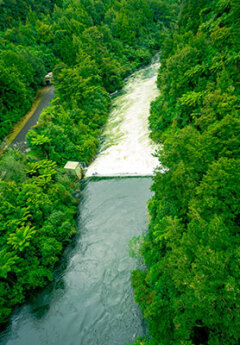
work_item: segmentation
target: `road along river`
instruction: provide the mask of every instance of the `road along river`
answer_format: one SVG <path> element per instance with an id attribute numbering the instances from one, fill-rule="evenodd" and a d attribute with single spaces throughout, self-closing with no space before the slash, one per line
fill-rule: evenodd
<path id="1" fill-rule="evenodd" d="M 10 325 L 6 331 L 0 335 L 0 344 L 17 345 L 124 345 L 144 333 L 144 327 L 140 310 L 133 300 L 133 293 L 130 281 L 130 273 L 137 265 L 136 260 L 129 257 L 128 243 L 133 236 L 137 236 L 147 230 L 147 213 L 146 204 L 151 195 L 150 189 L 151 177 L 141 177 L 145 175 L 151 175 L 158 162 L 152 155 L 154 147 L 148 137 L 148 124 L 147 120 L 150 103 L 158 94 L 155 83 L 159 64 L 155 59 L 152 64 L 135 73 L 127 81 L 122 93 L 115 98 L 112 111 L 104 133 L 105 140 L 100 153 L 87 172 L 87 176 L 115 176 L 110 178 L 86 178 L 79 208 L 79 233 L 74 244 L 67 249 L 61 265 L 57 270 L 55 280 L 42 292 L 33 296 L 25 305 L 16 310 L 11 319 Z M 140 177 L 125 177 L 134 175 Z"/>

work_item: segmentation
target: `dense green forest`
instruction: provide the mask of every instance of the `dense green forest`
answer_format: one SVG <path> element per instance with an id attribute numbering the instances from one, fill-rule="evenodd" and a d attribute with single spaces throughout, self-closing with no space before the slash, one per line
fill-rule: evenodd
<path id="1" fill-rule="evenodd" d="M 0 112 L 1 140 L 10 132 L 13 126 L 30 107 L 36 90 L 47 72 L 53 70 L 56 96 L 50 107 L 41 115 L 38 125 L 29 132 L 27 139 L 31 151 L 27 155 L 10 149 L 0 160 L 0 222 L 1 234 L 0 261 L 0 323 L 5 322 L 14 306 L 24 301 L 34 289 L 42 288 L 52 277 L 52 273 L 63 249 L 75 232 L 75 218 L 77 211 L 77 201 L 72 195 L 77 186 L 73 179 L 65 175 L 62 168 L 67 160 L 75 160 L 90 163 L 97 151 L 102 127 L 108 116 L 111 101 L 109 94 L 120 88 L 124 78 L 139 67 L 149 62 L 160 46 L 166 31 L 170 26 L 175 17 L 176 9 L 173 1 L 151 0 L 107 0 L 86 0 L 44 1 L 38 2 L 34 0 L 7 1 L 3 0 L 0 4 Z"/>
<path id="2" fill-rule="evenodd" d="M 155 194 L 149 202 L 150 224 L 141 249 L 147 269 L 133 271 L 132 278 L 136 300 L 142 308 L 144 317 L 148 320 L 149 337 L 137 340 L 134 344 L 163 345 L 198 345 L 202 344 L 217 345 L 235 345 L 240 343 L 239 323 L 240 279 L 240 196 L 240 151 L 240 102 L 240 2 L 236 0 L 182 0 L 178 23 L 163 44 L 158 82 L 161 94 L 152 104 L 150 123 L 153 139 L 162 145 L 158 155 L 163 168 L 156 173 L 152 189 Z"/>
<path id="3" fill-rule="evenodd" d="M 50 107 L 41 115 L 38 125 L 28 133 L 27 141 L 31 151 L 27 154 L 11 150 L 0 159 L 0 226 L 1 230 L 0 265 L 0 322 L 5 322 L 13 307 L 24 301 L 32 292 L 52 280 L 53 270 L 65 246 L 76 232 L 77 199 L 72 196 L 78 185 L 61 170 L 67 160 L 77 160 L 89 164 L 97 151 L 102 128 L 108 116 L 111 103 L 110 94 L 122 87 L 124 78 L 141 66 L 149 62 L 154 53 L 161 48 L 161 66 L 157 82 L 162 94 L 152 103 L 150 120 L 151 136 L 161 146 L 159 157 L 162 167 L 156 172 L 152 189 L 154 194 L 149 203 L 150 224 L 141 249 L 146 267 L 132 272 L 132 283 L 135 290 L 135 299 L 139 304 L 148 323 L 149 335 L 136 341 L 135 345 L 235 345 L 240 342 L 239 327 L 240 273 L 239 230 L 240 208 L 239 114 L 240 86 L 240 4 L 238 0 L 182 0 L 177 22 L 176 17 L 179 1 L 169 0 L 47 0 L 38 2 L 34 0 L 1 0 L 0 8 L 0 140 L 4 139 L 19 119 L 29 110 L 35 93 L 47 72 L 53 71 L 56 96 Z"/>

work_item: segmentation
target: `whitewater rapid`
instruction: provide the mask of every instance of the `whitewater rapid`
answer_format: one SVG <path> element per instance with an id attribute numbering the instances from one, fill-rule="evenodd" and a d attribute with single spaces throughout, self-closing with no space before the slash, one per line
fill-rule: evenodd
<path id="1" fill-rule="evenodd" d="M 156 84 L 158 70 L 160 65 L 158 57 L 154 57 L 152 63 L 139 71 L 136 72 L 127 79 L 124 87 L 119 94 L 114 97 L 112 104 L 112 110 L 104 130 L 103 136 L 104 140 L 99 153 L 95 160 L 87 170 L 86 177 L 97 176 L 103 177 L 114 176 L 149 176 L 153 175 L 154 170 L 159 164 L 158 158 L 152 155 L 156 152 L 157 147 L 149 137 L 149 127 L 148 120 L 150 107 L 150 103 L 160 94 Z"/>

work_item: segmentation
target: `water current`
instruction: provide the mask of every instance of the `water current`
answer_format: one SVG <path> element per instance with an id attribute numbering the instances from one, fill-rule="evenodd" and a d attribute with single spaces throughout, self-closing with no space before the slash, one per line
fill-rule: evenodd
<path id="1" fill-rule="evenodd" d="M 122 176 L 126 175 L 135 176 L 151 176 L 159 163 L 157 158 L 152 155 L 156 149 L 149 137 L 148 118 L 149 115 L 150 103 L 160 94 L 156 84 L 157 74 L 160 65 L 158 61 L 158 55 L 153 59 L 152 64 L 134 73 L 127 79 L 124 87 L 113 101 L 113 107 L 104 131 L 104 141 L 100 153 L 97 158 L 89 168 L 87 172 L 87 176 Z"/>
<path id="2" fill-rule="evenodd" d="M 136 259 L 130 258 L 128 244 L 130 239 L 134 236 L 138 236 L 147 229 L 147 215 L 146 204 L 151 195 L 150 188 L 152 181 L 150 177 L 130 177 L 105 179 L 86 179 L 79 206 L 78 235 L 73 245 L 67 248 L 60 266 L 56 272 L 54 282 L 40 293 L 32 296 L 30 300 L 13 313 L 8 328 L 0 334 L 0 344 L 9 345 L 123 345 L 144 334 L 144 325 L 139 307 L 133 302 L 133 293 L 130 281 L 130 273 L 137 265 Z M 152 154 L 154 147 L 148 137 L 148 129 L 147 120 L 149 103 L 157 94 L 155 82 L 159 64 L 155 59 L 152 64 L 135 73 L 126 81 L 126 85 L 122 93 L 115 98 L 113 110 L 105 130 L 105 142 L 99 155 L 87 172 L 89 177 L 95 173 L 102 176 L 131 175 L 152 175 L 154 167 L 158 164 Z"/>

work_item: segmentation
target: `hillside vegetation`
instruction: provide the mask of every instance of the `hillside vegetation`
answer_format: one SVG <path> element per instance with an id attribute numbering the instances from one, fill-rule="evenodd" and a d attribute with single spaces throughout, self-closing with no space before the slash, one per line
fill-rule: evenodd
<path id="1" fill-rule="evenodd" d="M 165 41 L 162 50 L 158 85 L 162 93 L 152 104 L 150 123 L 153 139 L 162 145 L 159 156 L 163 169 L 155 174 L 153 187 L 154 195 L 149 202 L 150 224 L 142 248 L 146 269 L 134 271 L 132 278 L 136 300 L 142 308 L 144 317 L 148 320 L 149 337 L 139 340 L 134 344 L 159 345 L 197 345 L 201 344 L 218 345 L 235 345 L 240 343 L 239 323 L 240 279 L 240 159 L 240 135 L 240 48 L 239 44 L 240 30 L 240 4 L 238 0 L 186 0 L 182 2 L 178 25 Z"/>

